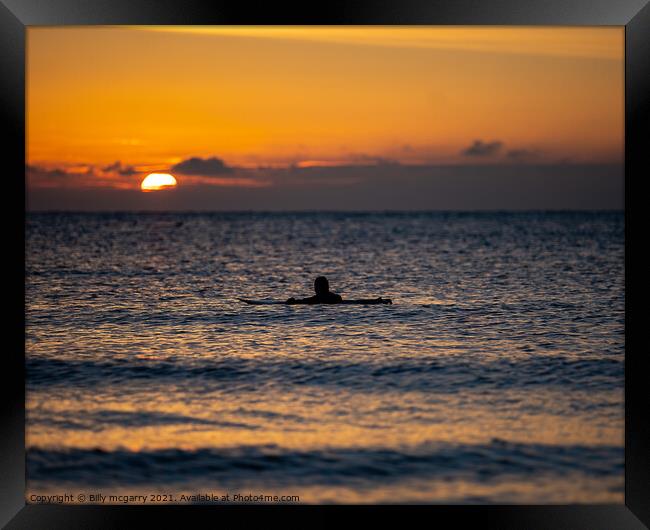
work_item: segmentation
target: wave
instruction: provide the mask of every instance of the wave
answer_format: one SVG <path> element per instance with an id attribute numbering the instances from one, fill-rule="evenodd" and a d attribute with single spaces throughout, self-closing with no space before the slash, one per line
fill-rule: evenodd
<path id="1" fill-rule="evenodd" d="M 60 429 L 85 430 L 99 432 L 111 426 L 130 427 L 140 427 L 170 425 L 176 425 L 209 426 L 219 428 L 229 428 L 254 430 L 260 427 L 249 423 L 208 419 L 200 417 L 150 411 L 129 411 L 107 410 L 89 411 L 79 410 L 71 414 L 60 414 L 49 410 L 45 411 L 36 409 L 29 412 L 29 423 Z"/>
<path id="2" fill-rule="evenodd" d="M 30 480 L 42 480 L 80 484 L 117 485 L 165 482 L 181 483 L 202 478 L 224 484 L 254 480 L 277 485 L 288 484 L 314 484 L 333 485 L 372 480 L 373 483 L 423 477 L 441 480 L 461 477 L 471 481 L 484 482 L 514 475 L 566 474 L 576 472 L 598 477 L 622 475 L 624 470 L 624 448 L 616 446 L 550 445 L 514 443 L 496 439 L 486 444 L 425 444 L 397 449 L 373 448 L 327 448 L 302 451 L 285 449 L 276 445 L 242 446 L 232 448 L 187 450 L 173 449 L 145 451 L 86 449 L 55 450 L 34 447 L 27 450 L 27 473 Z"/>
<path id="3" fill-rule="evenodd" d="M 470 358 L 448 357 L 400 360 L 367 361 L 278 358 L 256 359 L 231 357 L 219 359 L 194 359 L 182 362 L 119 358 L 104 361 L 31 358 L 26 361 L 27 383 L 30 388 L 39 389 L 60 385 L 72 385 L 83 388 L 101 385 L 167 380 L 179 383 L 190 381 L 195 385 L 218 382 L 222 385 L 234 385 L 241 390 L 248 388 L 257 391 L 263 386 L 283 387 L 292 386 L 331 386 L 366 391 L 391 389 L 395 390 L 448 392 L 462 392 L 473 388 L 496 389 L 559 387 L 565 390 L 593 390 L 617 388 L 623 384 L 624 358 L 573 358 L 562 356 L 532 356 L 526 357 L 479 360 L 475 356 Z"/>

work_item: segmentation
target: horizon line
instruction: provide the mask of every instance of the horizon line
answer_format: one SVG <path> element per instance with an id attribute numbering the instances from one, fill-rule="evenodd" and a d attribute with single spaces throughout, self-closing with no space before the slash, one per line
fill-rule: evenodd
<path id="1" fill-rule="evenodd" d="M 625 208 L 607 208 L 603 209 L 583 208 L 568 209 L 564 208 L 551 208 L 541 209 L 415 209 L 411 210 L 397 209 L 388 209 L 368 210 L 364 209 L 354 210 L 315 210 L 311 209 L 297 210 L 254 210 L 250 209 L 234 210 L 204 210 L 200 209 L 192 210 L 100 210 L 42 210 L 38 209 L 25 211 L 26 215 L 33 214 L 178 214 L 193 214 L 197 215 L 206 214 L 410 214 L 433 213 L 439 214 L 450 213 L 483 213 L 487 214 L 504 213 L 625 213 Z"/>

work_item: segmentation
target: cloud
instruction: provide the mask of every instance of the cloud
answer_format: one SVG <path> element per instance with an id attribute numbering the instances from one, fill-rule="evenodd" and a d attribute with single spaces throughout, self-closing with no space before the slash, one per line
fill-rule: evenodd
<path id="1" fill-rule="evenodd" d="M 538 158 L 540 154 L 538 151 L 527 149 L 512 149 L 507 152 L 506 157 L 511 160 L 517 162 L 529 161 L 529 160 Z"/>
<path id="2" fill-rule="evenodd" d="M 288 166 L 289 169 L 296 169 L 326 167 L 347 167 L 368 166 L 372 167 L 387 166 L 393 166 L 400 165 L 399 161 L 389 158 L 379 156 L 363 154 L 350 154 L 349 156 L 338 159 L 312 160 L 302 160 L 293 163 Z"/>
<path id="3" fill-rule="evenodd" d="M 82 187 L 51 186 L 30 187 L 28 195 L 28 210 L 139 210 L 266 211 L 343 210 L 353 211 L 452 210 L 470 211 L 477 210 L 622 210 L 624 206 L 624 173 L 622 164 L 515 164 L 505 161 L 500 163 L 456 165 L 315 167 L 300 169 L 281 168 L 261 170 L 249 178 L 268 180 L 270 185 L 257 187 L 235 186 L 220 186 L 204 183 L 180 186 L 173 194 L 142 194 L 138 188 L 120 190 L 86 186 Z"/>
<path id="4" fill-rule="evenodd" d="M 503 145 L 502 141 L 484 142 L 480 140 L 475 140 L 469 147 L 460 152 L 465 156 L 474 156 L 478 157 L 491 156 L 499 152 Z"/>
<path id="5" fill-rule="evenodd" d="M 26 164 L 26 176 L 30 187 L 57 187 L 61 188 L 76 187 L 80 185 L 85 181 L 92 180 L 94 176 L 92 166 L 75 166 L 60 168 L 62 167 L 48 167 L 37 165 L 32 165 Z"/>
<path id="6" fill-rule="evenodd" d="M 378 156 L 363 154 L 358 154 L 356 155 L 352 155 L 350 161 L 355 163 L 380 166 L 389 165 L 399 165 L 398 161 L 390 158 Z"/>
<path id="7" fill-rule="evenodd" d="M 492 53 L 558 57 L 571 57 L 621 60 L 623 53 L 623 42 L 616 28 L 593 31 L 577 30 L 573 28 L 518 28 L 488 27 L 467 29 L 462 27 L 431 28 L 425 27 L 403 29 L 390 27 L 378 28 L 320 27 L 279 27 L 177 26 L 133 26 L 137 30 L 183 33 L 207 36 L 263 38 L 339 44 L 424 49 L 443 51 L 462 51 L 480 53 Z"/>
<path id="8" fill-rule="evenodd" d="M 111 172 L 116 173 L 123 176 L 128 176 L 135 175 L 139 173 L 133 166 L 122 166 L 121 161 L 116 161 L 115 163 L 104 167 L 101 169 L 105 172 Z"/>
<path id="9" fill-rule="evenodd" d="M 70 174 L 64 170 L 57 168 L 53 169 L 49 169 L 38 166 L 32 165 L 26 165 L 26 171 L 27 175 L 33 178 L 42 179 L 59 179 L 66 178 L 70 176 Z"/>
<path id="10" fill-rule="evenodd" d="M 116 163 L 104 167 L 103 170 L 103 171 L 108 172 L 114 171 L 120 168 L 121 165 L 119 161 L 114 162 Z"/>
<path id="11" fill-rule="evenodd" d="M 206 158 L 192 157 L 181 162 L 173 166 L 171 170 L 184 175 L 207 176 L 216 176 L 230 173 L 234 170 L 226 164 L 224 161 L 216 157 Z"/>
<path id="12" fill-rule="evenodd" d="M 96 168 L 92 165 L 84 164 L 70 165 L 62 167 L 49 167 L 26 164 L 26 175 L 30 188 L 85 188 L 94 187 L 124 189 L 130 189 L 134 187 L 133 179 L 125 178 L 133 168 L 125 168 L 120 166 L 121 170 L 109 172 L 104 168 Z M 114 167 L 115 164 L 106 167 Z"/>

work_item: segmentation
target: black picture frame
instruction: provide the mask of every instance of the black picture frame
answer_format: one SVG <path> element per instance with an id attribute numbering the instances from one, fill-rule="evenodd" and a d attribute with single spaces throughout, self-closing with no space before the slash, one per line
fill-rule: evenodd
<path id="1" fill-rule="evenodd" d="M 141 523 L 181 526 L 204 516 L 211 526 L 245 525 L 251 516 L 262 517 L 265 524 L 307 519 L 312 524 L 330 524 L 353 513 L 404 525 L 404 510 L 417 511 L 418 519 L 439 526 L 442 518 L 454 524 L 503 528 L 549 528 L 630 529 L 650 526 L 650 435 L 648 377 L 645 348 L 632 348 L 630 338 L 643 313 L 630 314 L 633 302 L 642 298 L 643 290 L 630 290 L 632 256 L 640 253 L 631 246 L 632 228 L 639 226 L 639 182 L 650 174 L 646 145 L 650 137 L 650 7 L 647 0 L 399 0 L 332 2 L 282 6 L 272 3 L 183 0 L 0 0 L 0 105 L 5 153 L 3 232 L 6 248 L 5 305 L 5 346 L 2 359 L 1 380 L 0 523 L 8 528 L 124 528 Z M 24 279 L 25 219 L 25 154 L 25 27 L 37 25 L 92 25 L 97 24 L 197 24 L 296 25 L 301 24 L 448 25 L 625 25 L 625 214 L 626 272 L 625 445 L 625 505 L 465 506 L 332 506 L 105 506 L 25 505 L 25 423 L 24 352 L 25 298 Z"/>

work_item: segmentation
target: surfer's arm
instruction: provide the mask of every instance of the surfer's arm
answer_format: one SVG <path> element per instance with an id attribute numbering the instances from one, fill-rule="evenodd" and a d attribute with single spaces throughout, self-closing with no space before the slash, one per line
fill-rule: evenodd
<path id="1" fill-rule="evenodd" d="M 291 305 L 296 304 L 307 304 L 312 303 L 310 298 L 298 299 L 291 297 L 285 303 Z"/>

